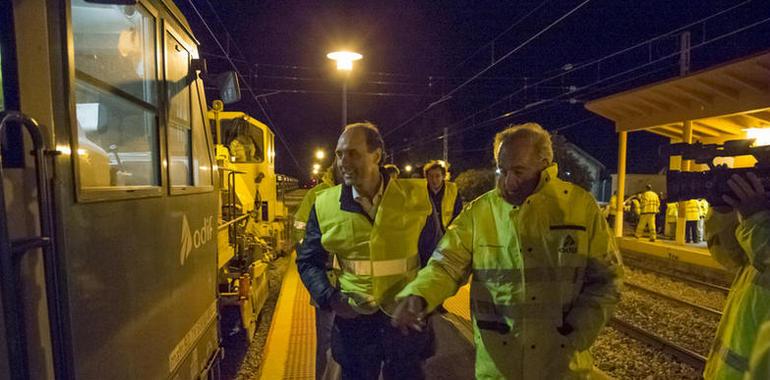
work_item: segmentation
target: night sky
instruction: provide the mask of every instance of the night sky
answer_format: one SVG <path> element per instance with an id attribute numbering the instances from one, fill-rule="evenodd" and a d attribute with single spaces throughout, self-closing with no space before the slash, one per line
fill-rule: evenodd
<path id="1" fill-rule="evenodd" d="M 182 0 L 177 2 L 191 24 L 212 73 L 232 69 L 197 13 L 203 16 L 244 77 L 241 101 L 225 108 L 244 111 L 271 126 L 286 143 L 277 145 L 277 171 L 307 180 L 316 146 L 332 152 L 341 127 L 341 78 L 325 53 L 344 48 L 363 53 L 364 60 L 357 62 L 349 82 L 348 122 L 368 120 L 377 124 L 385 136 L 387 149 L 398 165 L 441 158 L 443 127 L 449 127 L 450 158 L 455 174 L 467 168 L 491 165 L 491 136 L 508 124 L 535 121 L 552 131 L 557 131 L 604 163 L 611 173 L 616 170 L 617 140 L 612 123 L 583 109 L 586 101 L 679 75 L 680 31 L 691 32 L 691 71 L 696 71 L 770 48 L 770 1 L 653 0 L 531 1 L 323 1 Z M 646 132 L 630 133 L 628 169 L 632 173 L 652 173 L 661 168 L 656 148 L 667 140 Z M 660 35 L 658 39 L 596 63 L 591 62 Z M 215 89 L 207 90 L 208 99 L 217 98 Z M 487 71 L 458 89 L 464 83 L 488 67 Z M 250 93 L 247 83 L 258 97 L 259 106 Z M 755 27 L 727 36 L 756 22 Z M 698 21 L 726 10 L 704 22 Z"/>

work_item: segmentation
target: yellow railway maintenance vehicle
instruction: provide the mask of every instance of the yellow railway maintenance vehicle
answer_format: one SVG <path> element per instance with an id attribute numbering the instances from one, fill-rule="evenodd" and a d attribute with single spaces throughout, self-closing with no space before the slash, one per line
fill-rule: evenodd
<path id="1" fill-rule="evenodd" d="M 218 233 L 218 258 L 220 301 L 223 333 L 226 338 L 237 337 L 235 341 L 226 339 L 225 345 L 249 342 L 255 331 L 257 317 L 268 295 L 267 262 L 291 249 L 288 213 L 282 199 L 285 191 L 296 186 L 296 180 L 275 173 L 275 144 L 274 133 L 264 124 L 242 112 L 224 111 L 224 102 L 216 100 L 207 114 L 215 143 L 220 182 L 220 223 Z"/>

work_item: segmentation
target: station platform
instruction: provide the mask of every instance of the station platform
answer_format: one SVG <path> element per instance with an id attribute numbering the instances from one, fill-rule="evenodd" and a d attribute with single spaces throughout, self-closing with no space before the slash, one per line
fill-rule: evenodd
<path id="1" fill-rule="evenodd" d="M 315 379 L 315 315 L 308 293 L 300 279 L 293 256 L 284 277 L 271 327 L 263 353 L 264 357 L 260 378 L 266 380 L 290 379 L 295 380 L 308 380 Z M 449 379 L 469 379 L 474 377 L 474 355 L 470 319 L 468 286 L 466 285 L 453 297 L 446 302 L 445 306 L 449 312 L 445 315 L 435 314 L 432 319 L 437 341 L 436 354 L 425 363 L 425 371 L 428 379 L 438 380 Z"/>

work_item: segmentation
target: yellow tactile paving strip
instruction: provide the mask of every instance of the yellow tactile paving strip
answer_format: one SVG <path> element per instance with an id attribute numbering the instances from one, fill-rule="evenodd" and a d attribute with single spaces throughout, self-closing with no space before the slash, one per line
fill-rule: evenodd
<path id="1" fill-rule="evenodd" d="M 299 278 L 293 255 L 290 264 L 284 277 L 277 305 L 264 351 L 263 366 L 261 373 L 261 379 L 267 380 L 288 379 L 297 380 L 314 379 L 316 337 L 315 336 L 315 314 L 311 305 L 309 295 Z"/>

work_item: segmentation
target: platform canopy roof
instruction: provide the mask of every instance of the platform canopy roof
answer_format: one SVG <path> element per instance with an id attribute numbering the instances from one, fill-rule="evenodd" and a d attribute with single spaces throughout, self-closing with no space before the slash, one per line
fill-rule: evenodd
<path id="1" fill-rule="evenodd" d="M 616 94 L 586 103 L 587 109 L 615 122 L 617 132 L 644 130 L 678 140 L 683 137 L 684 121 L 692 121 L 693 140 L 714 139 L 723 140 L 745 138 L 745 129 L 770 127 L 770 50 L 761 53 L 687 75 Z"/>

